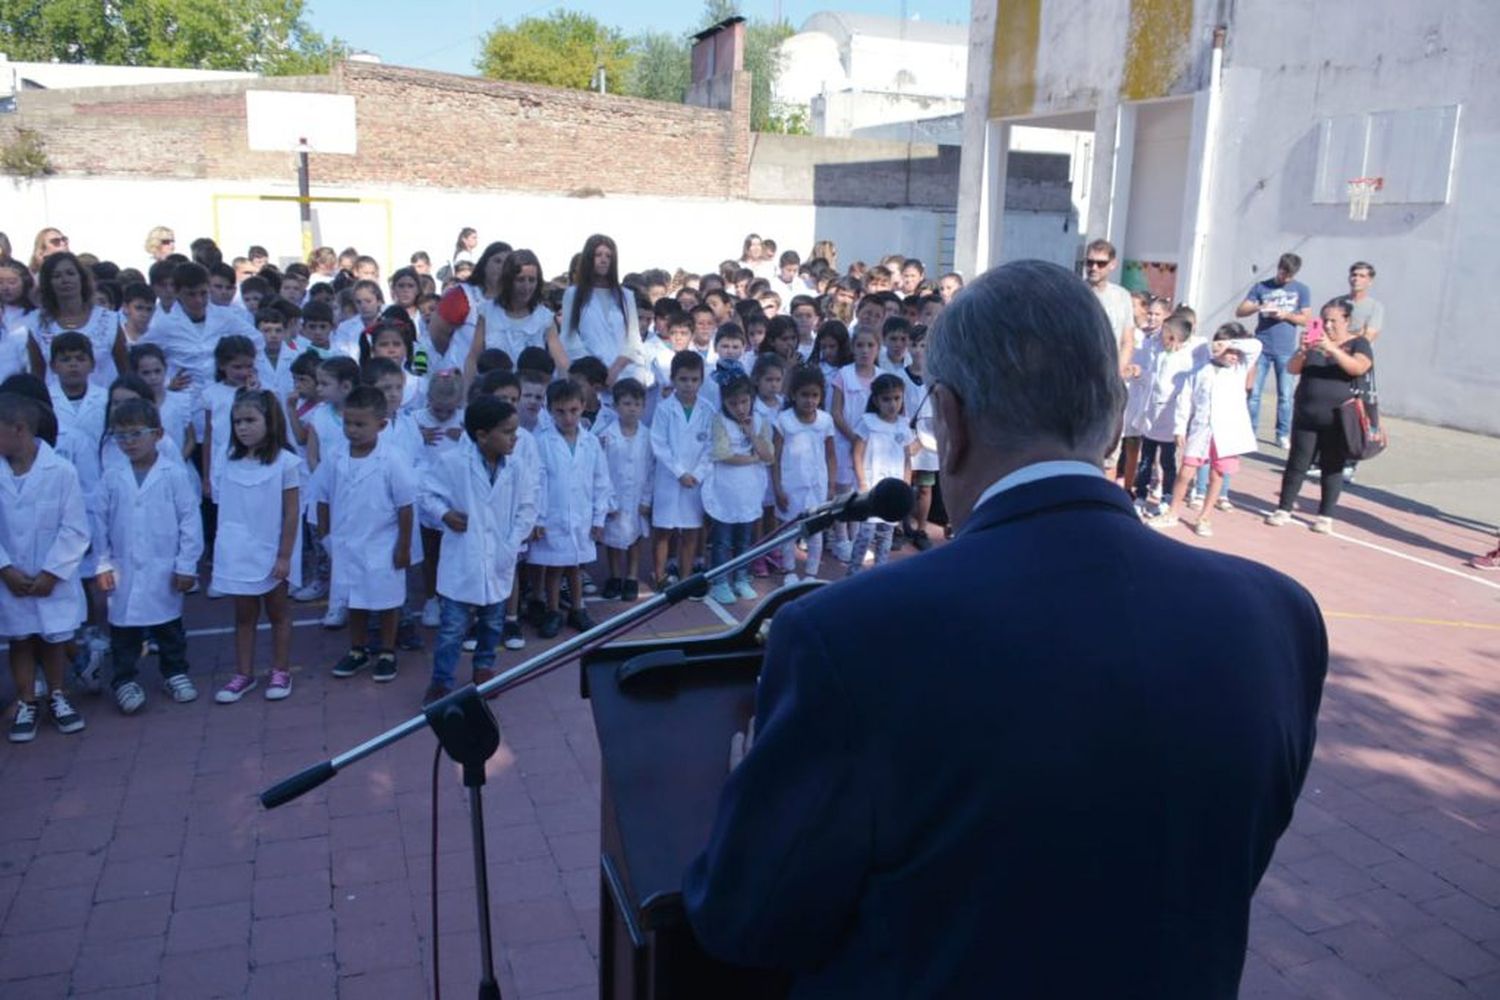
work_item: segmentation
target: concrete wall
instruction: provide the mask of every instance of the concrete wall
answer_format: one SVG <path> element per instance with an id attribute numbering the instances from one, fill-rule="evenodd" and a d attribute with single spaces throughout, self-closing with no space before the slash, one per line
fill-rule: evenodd
<path id="1" fill-rule="evenodd" d="M 951 212 L 956 204 L 958 151 L 955 147 L 758 133 L 753 136 L 749 197 L 771 201 L 811 201 L 819 204 L 929 207 Z"/>

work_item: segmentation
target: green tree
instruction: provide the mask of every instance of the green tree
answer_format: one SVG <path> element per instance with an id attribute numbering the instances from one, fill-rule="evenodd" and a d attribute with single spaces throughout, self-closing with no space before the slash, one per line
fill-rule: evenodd
<path id="1" fill-rule="evenodd" d="M 633 59 L 632 67 L 624 91 L 631 96 L 660 101 L 681 103 L 691 80 L 691 58 L 690 49 L 685 38 L 662 32 L 640 34 L 631 40 L 630 48 Z"/>
<path id="2" fill-rule="evenodd" d="M 615 93 L 623 93 L 632 63 L 629 43 L 617 29 L 606 26 L 593 17 L 570 11 L 556 11 L 544 18 L 527 17 L 511 25 L 498 24 L 483 37 L 476 68 L 488 78 L 584 89 L 592 87 L 597 67 L 602 65 L 606 72 L 606 90 Z"/>
<path id="3" fill-rule="evenodd" d="M 304 0 L 240 0 L 232 8 L 213 0 L 0 0 L 0 50 L 19 60 L 254 71 L 274 75 L 326 72 L 333 61 L 347 51 L 340 40 L 326 40 L 303 21 Z"/>

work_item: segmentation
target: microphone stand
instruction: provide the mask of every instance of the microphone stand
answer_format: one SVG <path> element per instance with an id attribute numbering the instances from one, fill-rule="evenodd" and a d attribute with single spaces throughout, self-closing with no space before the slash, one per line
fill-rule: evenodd
<path id="1" fill-rule="evenodd" d="M 261 792 L 259 798 L 265 809 L 275 808 L 293 800 L 330 780 L 341 770 L 429 726 L 435 732 L 444 751 L 462 767 L 464 785 L 469 789 L 472 845 L 476 876 L 481 958 L 480 1000 L 501 1000 L 494 972 L 482 800 L 484 765 L 501 741 L 499 726 L 485 700 L 564 665 L 595 646 L 657 616 L 688 598 L 706 596 L 711 582 L 732 573 L 789 542 L 819 534 L 851 512 L 858 495 L 850 493 L 805 513 L 766 539 L 721 565 L 687 577 L 645 601 L 503 672 L 480 685 L 469 684 L 426 706 L 423 712 L 342 753 L 308 767 Z"/>

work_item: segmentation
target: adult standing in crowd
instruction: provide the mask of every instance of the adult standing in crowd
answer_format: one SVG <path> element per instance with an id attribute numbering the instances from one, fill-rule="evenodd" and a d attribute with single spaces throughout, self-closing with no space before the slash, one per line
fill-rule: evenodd
<path id="1" fill-rule="evenodd" d="M 1278 527 L 1290 522 L 1292 510 L 1316 450 L 1319 456 L 1321 495 L 1318 513 L 1310 528 L 1317 533 L 1328 533 L 1332 528 L 1332 515 L 1341 494 L 1348 449 L 1339 409 L 1373 368 L 1373 353 L 1367 340 L 1350 329 L 1352 303 L 1345 297 L 1326 302 L 1322 310 L 1322 338 L 1300 346 L 1288 360 L 1288 373 L 1300 376 L 1291 426 L 1291 446 L 1283 475 L 1278 508 L 1266 517 L 1266 523 Z"/>
<path id="2" fill-rule="evenodd" d="M 542 298 L 543 272 L 538 258 L 530 249 L 519 248 L 503 256 L 497 293 L 479 304 L 472 345 L 465 366 L 466 375 L 472 376 L 477 367 L 480 352 L 487 349 L 501 349 L 514 361 L 526 347 L 537 347 L 547 351 L 560 371 L 566 372 L 569 359 L 557 332 L 555 315 Z"/>
<path id="3" fill-rule="evenodd" d="M 594 234 L 587 239 L 572 276 L 572 283 L 564 293 L 561 309 L 561 343 L 569 358 L 573 360 L 589 355 L 599 358 L 608 368 L 607 383 L 611 385 L 620 377 L 627 376 L 646 382 L 638 315 L 633 293 L 619 282 L 617 246 L 608 235 Z"/>
<path id="4" fill-rule="evenodd" d="M 144 249 L 150 259 L 149 263 L 156 263 L 176 251 L 174 230 L 165 226 L 156 226 L 149 230 L 145 240 Z"/>
<path id="5" fill-rule="evenodd" d="M 37 284 L 38 311 L 31 319 L 31 332 L 44 363 L 50 362 L 50 345 L 55 335 L 67 331 L 78 331 L 89 338 L 94 354 L 94 370 L 90 380 L 105 387 L 114 380 L 117 372 L 113 351 L 119 327 L 118 315 L 115 311 L 95 303 L 93 274 L 72 252 L 64 250 L 49 255 L 42 263 Z M 55 379 L 48 373 L 49 384 Z"/>
<path id="6" fill-rule="evenodd" d="M 808 262 L 819 259 L 825 261 L 832 273 L 838 274 L 838 250 L 834 241 L 823 239 L 815 241 L 809 255 Z"/>
<path id="7" fill-rule="evenodd" d="M 483 303 L 496 301 L 500 294 L 500 278 L 505 259 L 512 250 L 510 244 L 498 241 L 486 246 L 469 276 L 444 292 L 437 307 L 428 319 L 427 335 L 435 351 L 433 368 L 462 367 L 474 342 L 476 325 Z"/>
<path id="8" fill-rule="evenodd" d="M 1116 341 L 1120 370 L 1130 363 L 1136 347 L 1133 303 L 1130 293 L 1121 286 L 1107 279 L 1117 268 L 1117 255 L 1113 244 L 1103 239 L 1096 239 L 1086 246 L 1084 258 L 1084 278 L 1103 308 Z"/>
<path id="9" fill-rule="evenodd" d="M 454 252 L 449 265 L 454 268 L 460 262 L 467 262 L 471 264 L 475 262 L 474 250 L 478 245 L 477 231 L 471 227 L 463 227 L 456 238 Z"/>
<path id="10" fill-rule="evenodd" d="M 1376 273 L 1374 266 L 1366 261 L 1357 261 L 1350 266 L 1348 278 L 1350 293 L 1348 297 L 1352 305 L 1352 313 L 1349 326 L 1352 332 L 1362 337 L 1373 346 L 1384 327 L 1384 306 L 1369 293 Z"/>
<path id="11" fill-rule="evenodd" d="M 49 256 L 69 249 L 69 238 L 59 230 L 53 227 L 47 227 L 40 230 L 35 236 L 29 267 L 34 276 L 39 275 L 43 261 Z"/>
<path id="12" fill-rule="evenodd" d="M 708 846 L 684 876 L 684 903 L 694 931 L 710 954 L 738 964 L 790 970 L 793 996 L 882 997 L 995 995 L 1088 997 L 1233 998 L 1246 954 L 1251 898 L 1290 819 L 1311 758 L 1328 652 L 1316 602 L 1298 583 L 1258 563 L 1175 543 L 1140 525 L 1128 498 L 1099 471 L 1119 432 L 1124 390 L 1116 363 L 1116 331 L 1071 272 L 1044 261 L 1017 261 L 983 275 L 945 309 L 931 334 L 926 363 L 945 490 L 960 533 L 950 545 L 807 594 L 778 610 L 757 689 L 754 743 L 727 779 Z M 1139 607 L 1119 598 L 1148 583 L 1173 603 L 1173 643 L 1139 626 Z M 911 621 L 942 621 L 938 631 L 913 630 Z"/>
<path id="13" fill-rule="evenodd" d="M 1275 277 L 1258 282 L 1252 287 L 1236 310 L 1238 317 L 1258 316 L 1256 335 L 1262 347 L 1248 404 L 1252 425 L 1258 428 L 1261 396 L 1268 373 L 1275 372 L 1277 399 L 1275 434 L 1277 446 L 1289 449 L 1293 400 L 1289 364 L 1293 355 L 1298 352 L 1301 329 L 1311 322 L 1311 295 L 1306 285 L 1294 280 L 1302 265 L 1301 257 L 1293 253 L 1283 253 L 1279 259 Z"/>

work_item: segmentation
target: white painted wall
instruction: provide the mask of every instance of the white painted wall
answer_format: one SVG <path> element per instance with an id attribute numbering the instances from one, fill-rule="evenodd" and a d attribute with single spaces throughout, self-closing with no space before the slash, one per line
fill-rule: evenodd
<path id="1" fill-rule="evenodd" d="M 963 99 L 966 73 L 966 51 L 963 45 L 950 45 L 871 35 L 856 35 L 849 41 L 849 83 L 856 88 L 870 90 L 897 90 L 907 93 L 946 97 L 958 100 Z"/>
<path id="2" fill-rule="evenodd" d="M 388 198 L 393 205 L 390 230 L 382 205 L 315 205 L 316 242 L 340 249 L 351 244 L 381 261 L 383 275 L 406 263 L 412 251 L 424 248 L 437 264 L 449 256 L 460 227 L 473 225 L 482 243 L 499 239 L 535 250 L 549 276 L 562 273 L 591 232 L 613 235 L 620 247 L 622 272 L 660 266 L 702 272 L 739 256 L 744 235 L 753 230 L 805 255 L 816 239 L 833 239 L 843 261 L 872 260 L 893 252 L 937 261 L 944 213 L 926 210 L 838 207 L 717 200 L 613 197 L 580 199 L 532 194 L 404 188 L 369 189 L 319 186 L 314 176 L 313 195 Z M 0 214 L 14 247 L 29 247 L 36 231 L 50 224 L 68 233 L 75 252 L 90 252 L 126 267 L 149 265 L 143 246 L 146 232 L 156 224 L 173 227 L 183 248 L 198 235 L 214 235 L 228 256 L 243 254 L 251 242 L 266 246 L 274 259 L 300 257 L 300 234 L 296 204 L 291 202 L 221 201 L 217 234 L 213 216 L 214 194 L 296 194 L 292 179 L 281 184 L 68 177 L 55 177 L 31 183 L 0 183 Z"/>
<path id="3" fill-rule="evenodd" d="M 820 95 L 812 99 L 810 123 L 813 135 L 833 137 L 849 137 L 869 127 L 911 122 L 928 118 L 952 115 L 963 111 L 962 99 L 932 97 L 883 91 L 844 90 Z"/>
<path id="4" fill-rule="evenodd" d="M 1178 263 L 1184 249 L 1179 246 L 1183 215 L 1183 193 L 1187 177 L 1187 159 L 1191 128 L 1191 99 L 1144 104 L 1137 109 L 1134 151 L 1130 182 L 1128 223 L 1121 251 L 1124 259 Z"/>

